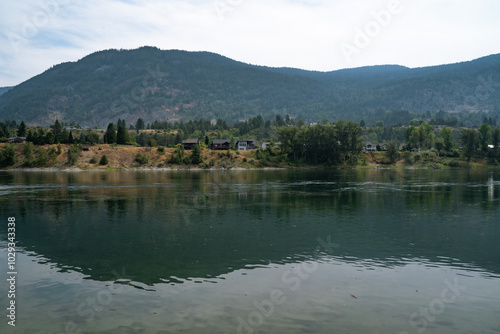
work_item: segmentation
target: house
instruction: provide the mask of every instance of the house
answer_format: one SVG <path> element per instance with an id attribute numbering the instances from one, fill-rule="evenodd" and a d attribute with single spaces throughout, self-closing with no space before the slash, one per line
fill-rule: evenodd
<path id="1" fill-rule="evenodd" d="M 264 142 L 263 144 L 262 142 L 261 148 L 264 150 L 268 147 L 270 146 L 270 142 Z M 275 149 L 279 149 L 279 147 L 281 144 L 281 142 L 276 142 L 272 148 Z"/>
<path id="2" fill-rule="evenodd" d="M 210 147 L 212 150 L 227 150 L 230 148 L 230 144 L 229 140 L 223 139 L 214 139 L 211 144 Z"/>
<path id="3" fill-rule="evenodd" d="M 9 143 L 24 143 L 26 141 L 26 137 L 10 137 L 12 138 L 8 138 L 7 141 Z"/>
<path id="4" fill-rule="evenodd" d="M 379 147 L 381 151 L 387 151 L 387 146 L 389 146 L 385 143 L 381 143 L 383 144 L 378 144 L 378 148 Z"/>
<path id="5" fill-rule="evenodd" d="M 375 145 L 374 145 L 369 141 L 368 140 L 365 144 L 364 149 L 364 151 L 371 152 L 375 151 L 377 150 Z"/>
<path id="6" fill-rule="evenodd" d="M 200 145 L 200 141 L 196 139 L 189 139 L 182 141 L 182 144 L 185 150 L 192 150 L 195 145 L 201 146 Z"/>
<path id="7" fill-rule="evenodd" d="M 259 148 L 255 145 L 255 141 L 253 140 L 238 140 L 235 145 L 235 149 L 239 151 L 246 151 L 255 149 Z"/>

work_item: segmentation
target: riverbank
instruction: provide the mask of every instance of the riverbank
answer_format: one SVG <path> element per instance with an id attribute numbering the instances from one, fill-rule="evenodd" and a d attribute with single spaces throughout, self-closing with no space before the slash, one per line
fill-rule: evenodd
<path id="1" fill-rule="evenodd" d="M 426 168 L 443 169 L 461 167 L 467 168 L 474 167 L 496 167 L 492 165 L 488 165 L 484 159 L 472 159 L 469 163 L 458 156 L 439 156 L 434 152 L 423 152 L 400 154 L 400 159 L 391 163 L 386 162 L 385 152 L 361 152 L 351 161 L 342 165 L 332 166 L 290 162 L 279 150 L 269 151 L 256 150 L 252 151 L 215 151 L 207 149 L 201 149 L 201 163 L 192 164 L 192 151 L 180 151 L 174 148 L 122 146 L 103 144 L 85 147 L 76 154 L 72 165 L 68 164 L 68 153 L 71 145 L 46 145 L 34 147 L 31 158 L 26 154 L 24 144 L 15 144 L 11 146 L 14 150 L 14 163 L 5 169 L 26 170 L 35 171 L 40 170 L 61 171 L 98 170 L 162 170 L 168 169 L 191 170 L 261 169 L 332 168 Z M 5 149 L 7 145 L 1 144 L 0 149 Z"/>

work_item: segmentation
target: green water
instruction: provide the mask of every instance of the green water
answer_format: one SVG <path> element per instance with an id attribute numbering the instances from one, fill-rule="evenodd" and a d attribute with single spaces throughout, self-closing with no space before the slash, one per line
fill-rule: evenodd
<path id="1" fill-rule="evenodd" d="M 397 333 L 500 333 L 500 170 L 333 170 L 319 171 L 18 172 L 0 172 L 0 264 L 0 300 L 3 311 L 0 333 Z M 15 217 L 17 245 L 16 327 L 7 325 L 7 217 Z"/>

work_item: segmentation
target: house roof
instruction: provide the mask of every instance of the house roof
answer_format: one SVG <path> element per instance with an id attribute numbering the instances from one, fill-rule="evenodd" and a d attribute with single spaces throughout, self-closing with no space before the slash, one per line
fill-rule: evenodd
<path id="1" fill-rule="evenodd" d="M 185 140 L 181 143 L 186 144 L 198 144 L 199 142 L 199 140 L 195 139 L 189 139 Z"/>
<path id="2" fill-rule="evenodd" d="M 229 143 L 229 140 L 225 139 L 216 139 L 212 140 L 212 143 L 215 144 L 222 144 Z"/>
<path id="3" fill-rule="evenodd" d="M 256 142 L 253 140 L 237 140 L 236 143 L 241 142 Z"/>

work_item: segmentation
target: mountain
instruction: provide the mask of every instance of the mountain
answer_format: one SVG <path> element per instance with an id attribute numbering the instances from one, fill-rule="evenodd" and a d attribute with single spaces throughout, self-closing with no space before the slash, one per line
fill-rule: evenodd
<path id="1" fill-rule="evenodd" d="M 12 88 L 14 87 L 0 87 L 0 96 L 4 94 L 6 92 Z"/>
<path id="2" fill-rule="evenodd" d="M 83 126 L 104 126 L 121 118 L 132 124 L 140 117 L 146 121 L 163 120 L 171 121 L 221 118 L 229 122 L 246 119 L 260 114 L 265 118 L 273 118 L 277 113 L 312 121 L 327 118 L 332 121 L 344 118 L 353 120 L 376 119 L 382 110 L 418 113 L 429 111 L 462 112 L 484 111 L 494 115 L 500 114 L 500 54 L 455 64 L 412 69 L 395 65 L 375 66 L 326 72 L 319 72 L 288 68 L 273 68 L 246 64 L 209 52 L 166 51 L 151 47 L 144 47 L 134 50 L 107 50 L 94 53 L 78 61 L 57 65 L 0 95 L 0 119 L 25 120 L 28 124 L 49 125 L 57 119 L 68 122 L 75 121 Z"/>

